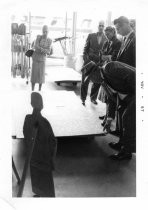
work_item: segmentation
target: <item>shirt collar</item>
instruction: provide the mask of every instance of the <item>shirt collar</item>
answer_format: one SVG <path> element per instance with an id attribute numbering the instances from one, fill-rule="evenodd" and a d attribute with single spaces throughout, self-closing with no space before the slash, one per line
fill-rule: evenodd
<path id="1" fill-rule="evenodd" d="M 132 30 L 125 36 L 124 37 L 125 42 L 129 37 L 131 34 L 132 32 L 133 34 L 133 30 Z"/>

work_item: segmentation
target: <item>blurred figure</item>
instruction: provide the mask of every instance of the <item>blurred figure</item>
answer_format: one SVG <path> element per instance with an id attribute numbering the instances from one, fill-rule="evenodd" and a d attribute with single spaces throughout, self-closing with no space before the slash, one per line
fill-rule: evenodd
<path id="1" fill-rule="evenodd" d="M 92 61 L 96 64 L 99 62 L 100 62 L 100 56 L 102 49 L 104 43 L 107 39 L 104 33 L 104 21 L 100 21 L 98 27 L 98 32 L 96 33 L 92 33 L 88 35 L 84 49 L 83 54 L 84 65 L 83 65 L 82 69 L 84 69 L 85 65 Z M 90 83 L 89 78 L 87 80 L 85 74 L 82 70 L 82 74 L 81 91 L 81 96 L 82 104 L 85 105 L 85 101 L 87 96 L 89 81 Z M 93 83 L 91 90 L 90 96 L 91 100 L 92 103 L 97 104 L 96 98 L 97 100 L 98 93 L 100 86 L 101 85 L 97 83 Z"/>
<path id="2" fill-rule="evenodd" d="M 57 143 L 51 126 L 47 119 L 45 118 L 41 115 L 41 111 L 43 108 L 43 103 L 42 98 L 40 94 L 34 91 L 31 95 L 31 104 L 33 108 L 33 110 L 32 114 L 26 115 L 23 128 L 24 138 L 24 144 L 25 142 L 27 152 L 28 152 L 30 147 L 31 147 L 32 142 L 32 137 L 31 135 L 35 126 L 38 130 L 37 131 L 37 136 L 35 140 L 35 143 L 30 163 L 30 172 L 31 176 L 32 190 L 35 194 L 34 197 L 55 197 L 55 193 L 53 177 L 52 172 L 54 169 L 54 164 L 55 160 Z"/>
<path id="3" fill-rule="evenodd" d="M 35 50 L 32 57 L 32 68 L 31 77 L 32 91 L 34 90 L 36 82 L 37 83 L 39 84 L 39 91 L 41 90 L 43 82 L 44 84 L 45 82 L 45 69 L 46 55 L 50 55 L 51 50 L 52 46 L 52 41 L 49 37 L 48 39 L 48 26 L 46 25 L 44 25 L 42 29 L 42 35 L 38 35 L 34 44 L 34 48 Z"/>

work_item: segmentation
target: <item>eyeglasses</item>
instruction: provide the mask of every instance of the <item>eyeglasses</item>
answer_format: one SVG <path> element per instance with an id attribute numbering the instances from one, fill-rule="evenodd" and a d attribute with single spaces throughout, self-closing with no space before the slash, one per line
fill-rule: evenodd
<path id="1" fill-rule="evenodd" d="M 104 25 L 99 25 L 99 27 L 104 27 Z"/>

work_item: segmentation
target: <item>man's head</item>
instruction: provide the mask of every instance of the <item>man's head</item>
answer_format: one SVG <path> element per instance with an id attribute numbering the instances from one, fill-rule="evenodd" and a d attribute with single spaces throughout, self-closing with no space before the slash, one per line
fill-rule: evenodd
<path id="1" fill-rule="evenodd" d="M 104 27 L 105 25 L 103 20 L 101 20 L 100 22 L 99 20 L 98 31 L 98 32 L 102 33 L 104 31 Z"/>
<path id="2" fill-rule="evenodd" d="M 124 17 L 125 16 L 120 16 L 120 17 L 114 20 L 114 24 L 116 28 L 118 34 L 123 35 L 121 36 L 125 36 L 132 30 L 130 26 L 130 22 L 129 22 L 128 18 Z"/>
<path id="3" fill-rule="evenodd" d="M 46 35 L 47 37 L 48 33 L 49 30 L 47 25 L 44 25 L 42 28 L 42 32 L 45 37 Z"/>
<path id="4" fill-rule="evenodd" d="M 116 32 L 114 27 L 110 26 L 109 26 L 105 28 L 105 34 L 108 40 L 111 41 L 113 38 L 114 37 L 116 36 Z"/>
<path id="5" fill-rule="evenodd" d="M 33 108 L 39 110 L 40 112 L 43 108 L 43 103 L 42 96 L 37 92 L 32 92 L 31 95 L 31 104 Z"/>

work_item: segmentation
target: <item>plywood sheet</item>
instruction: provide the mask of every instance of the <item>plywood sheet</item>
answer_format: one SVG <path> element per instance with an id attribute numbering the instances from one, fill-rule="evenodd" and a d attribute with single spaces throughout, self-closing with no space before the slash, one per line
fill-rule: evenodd
<path id="1" fill-rule="evenodd" d="M 50 122 L 56 137 L 71 136 L 98 135 L 103 133 L 101 122 L 98 117 L 105 113 L 105 104 L 98 102 L 97 106 L 88 101 L 87 102 L 85 108 L 82 104 L 78 95 L 77 97 L 73 91 L 64 91 L 41 91 L 41 96 L 42 94 L 44 104 L 44 108 L 42 111 L 42 115 L 47 118 L 49 122 Z M 17 138 L 23 138 L 23 125 L 26 114 L 32 113 L 32 108 L 30 104 L 31 99 L 30 94 L 31 96 L 31 92 L 25 91 L 17 91 L 12 94 L 12 135 L 17 136 Z"/>

